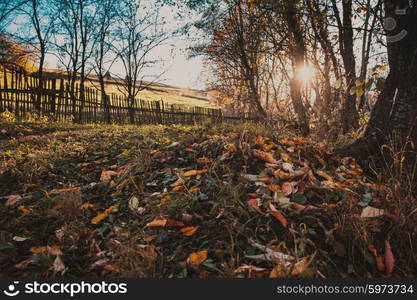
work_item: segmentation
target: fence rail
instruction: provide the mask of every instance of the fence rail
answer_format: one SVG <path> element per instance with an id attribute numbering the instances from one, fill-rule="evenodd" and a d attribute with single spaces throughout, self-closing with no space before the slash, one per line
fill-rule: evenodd
<path id="1" fill-rule="evenodd" d="M 247 113 L 239 115 L 224 115 L 221 109 L 173 104 L 162 101 L 150 101 L 139 99 L 129 100 L 121 95 L 111 94 L 104 98 L 98 90 L 90 87 L 80 88 L 79 84 L 75 84 L 73 88 L 69 86 L 68 82 L 62 78 L 44 78 L 42 88 L 39 87 L 39 79 L 35 76 L 16 71 L 10 70 L 0 67 L 0 113 L 7 110 L 12 112 L 19 118 L 23 118 L 28 114 L 38 113 L 38 114 L 51 117 L 58 121 L 71 119 L 81 123 L 156 124 L 192 124 L 205 122 L 209 120 L 220 122 L 227 120 L 236 122 L 256 120 Z"/>

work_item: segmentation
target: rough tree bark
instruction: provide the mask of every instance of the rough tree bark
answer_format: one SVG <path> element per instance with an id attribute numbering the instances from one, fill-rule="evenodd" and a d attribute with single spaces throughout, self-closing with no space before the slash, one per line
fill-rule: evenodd
<path id="1" fill-rule="evenodd" d="M 364 160 L 368 156 L 381 154 L 380 147 L 385 144 L 389 144 L 394 140 L 398 143 L 414 142 L 414 146 L 410 143 L 411 150 L 415 150 L 417 146 L 417 26 L 417 0 L 410 1 L 410 7 L 407 0 L 396 1 L 392 0 L 385 0 L 385 17 L 394 19 L 397 25 L 394 31 L 387 33 L 388 55 L 390 71 L 385 83 L 384 88 L 378 99 L 372 112 L 371 118 L 367 126 L 364 137 L 358 140 L 340 151 L 341 155 L 351 155 Z M 395 39 L 395 37 L 401 37 L 401 32 L 406 33 L 406 37 Z M 406 14 L 400 14 L 401 10 L 405 10 Z"/>

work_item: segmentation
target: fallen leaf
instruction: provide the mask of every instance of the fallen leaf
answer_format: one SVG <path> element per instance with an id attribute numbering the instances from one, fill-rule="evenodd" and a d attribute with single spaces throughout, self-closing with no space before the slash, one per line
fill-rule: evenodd
<path id="1" fill-rule="evenodd" d="M 277 210 L 274 205 L 270 203 L 269 206 L 270 210 L 269 213 L 275 217 L 282 225 L 282 226 L 286 227 L 288 226 L 288 222 L 287 220 L 280 211 Z"/>
<path id="2" fill-rule="evenodd" d="M 28 240 L 30 238 L 25 237 L 15 236 L 13 238 L 14 241 L 21 242 Z"/>
<path id="3" fill-rule="evenodd" d="M 382 209 L 375 208 L 370 206 L 366 206 L 362 211 L 361 216 L 363 218 L 372 218 L 379 217 L 384 215 L 384 210 Z"/>
<path id="4" fill-rule="evenodd" d="M 207 258 L 208 251 L 206 250 L 202 250 L 204 251 L 201 251 L 189 254 L 189 256 L 187 260 L 188 263 L 195 265 L 197 265 L 197 266 L 204 262 Z"/>
<path id="5" fill-rule="evenodd" d="M 184 176 L 189 177 L 203 174 L 208 170 L 190 170 L 186 172 L 185 171 Z"/>
<path id="6" fill-rule="evenodd" d="M 198 226 L 194 226 L 196 227 L 185 227 L 181 229 L 180 230 L 183 235 L 187 236 L 191 236 L 195 234 L 198 228 Z"/>
<path id="7" fill-rule="evenodd" d="M 7 206 L 11 206 L 22 200 L 22 196 L 21 196 L 17 194 L 13 195 L 7 196 L 7 200 L 5 204 Z"/>
<path id="8" fill-rule="evenodd" d="M 95 225 L 96 225 L 102 221 L 104 219 L 114 210 L 114 206 L 111 206 L 104 211 L 104 212 L 99 214 L 91 220 L 91 223 Z"/>
<path id="9" fill-rule="evenodd" d="M 137 246 L 139 247 L 138 251 L 140 255 L 144 258 L 148 260 L 154 261 L 157 257 L 156 247 L 153 245 L 141 245 Z"/>
<path id="10" fill-rule="evenodd" d="M 62 246 L 59 246 L 55 245 L 53 246 L 47 246 L 37 247 L 33 247 L 29 250 L 34 254 L 47 253 L 51 255 L 58 255 L 56 256 L 62 255 L 62 250 L 61 252 Z"/>
<path id="11" fill-rule="evenodd" d="M 298 182 L 293 181 L 295 182 L 284 182 L 282 185 L 281 189 L 285 196 L 288 196 L 297 192 L 298 190 L 298 186 L 297 188 Z"/>
<path id="12" fill-rule="evenodd" d="M 60 256 L 61 255 L 57 255 L 54 261 L 53 266 L 54 271 L 58 273 L 58 272 L 62 272 L 65 271 L 65 266 Z"/>
<path id="13" fill-rule="evenodd" d="M 123 270 L 116 266 L 111 264 L 108 264 L 104 265 L 103 269 L 116 273 L 121 273 Z"/>
<path id="14" fill-rule="evenodd" d="M 202 158 L 198 158 L 197 161 L 198 163 L 203 164 L 210 164 L 214 162 L 214 159 L 205 157 L 200 157 Z"/>
<path id="15" fill-rule="evenodd" d="M 107 182 L 111 181 L 112 177 L 116 176 L 117 174 L 117 172 L 110 170 L 103 170 L 100 177 L 100 181 Z"/>
<path id="16" fill-rule="evenodd" d="M 189 193 L 193 194 L 199 192 L 200 190 L 200 188 L 198 187 L 194 187 L 190 189 L 189 192 Z"/>
<path id="17" fill-rule="evenodd" d="M 395 261 L 394 256 L 392 252 L 391 246 L 389 241 L 386 240 L 385 243 L 385 257 L 386 275 L 389 277 L 391 277 L 394 269 Z"/>
<path id="18" fill-rule="evenodd" d="M 146 227 L 162 227 L 166 226 L 167 220 L 165 219 L 156 219 L 146 225 Z"/>
<path id="19" fill-rule="evenodd" d="M 80 188 L 78 187 L 75 187 L 71 188 L 55 189 L 51 191 L 47 194 L 54 195 L 65 193 L 72 192 L 76 192 L 80 191 Z"/>
<path id="20" fill-rule="evenodd" d="M 33 213 L 33 211 L 27 208 L 23 205 L 19 205 L 17 209 L 22 213 L 25 215 L 29 215 Z"/>
<path id="21" fill-rule="evenodd" d="M 277 162 L 274 158 L 272 153 L 260 151 L 254 151 L 254 156 L 268 163 L 274 164 L 278 163 Z"/>
<path id="22" fill-rule="evenodd" d="M 260 198 L 256 198 L 254 199 L 249 199 L 247 202 L 249 206 L 254 207 L 259 207 L 261 203 L 261 202 Z"/>

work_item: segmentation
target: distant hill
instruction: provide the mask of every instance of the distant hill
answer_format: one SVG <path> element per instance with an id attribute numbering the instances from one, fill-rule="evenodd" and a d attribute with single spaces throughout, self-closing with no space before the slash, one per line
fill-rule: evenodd
<path id="1" fill-rule="evenodd" d="M 176 87 L 161 83 L 152 83 L 139 93 L 138 98 L 145 100 L 157 101 L 161 100 L 171 104 L 179 104 L 192 106 L 211 107 L 217 107 L 210 103 L 208 95 L 205 91 Z M 106 92 L 109 94 L 113 94 L 122 95 L 121 89 L 121 80 L 113 77 L 111 78 L 106 78 Z M 65 72 L 60 70 L 48 69 L 45 72 L 49 78 L 65 78 Z M 99 88 L 98 76 L 94 75 L 89 75 L 85 86 Z M 144 82 L 145 86 L 150 83 Z"/>

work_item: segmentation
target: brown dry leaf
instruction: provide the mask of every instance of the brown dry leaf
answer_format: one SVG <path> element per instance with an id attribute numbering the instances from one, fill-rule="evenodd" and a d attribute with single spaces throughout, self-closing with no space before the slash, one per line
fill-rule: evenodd
<path id="1" fill-rule="evenodd" d="M 214 162 L 214 159 L 205 157 L 200 157 L 202 158 L 198 158 L 197 161 L 198 163 L 203 164 L 209 164 Z"/>
<path id="2" fill-rule="evenodd" d="M 193 194 L 199 192 L 200 190 L 200 188 L 198 187 L 194 187 L 190 189 L 189 192 L 189 193 Z"/>
<path id="3" fill-rule="evenodd" d="M 108 264 L 103 267 L 103 268 L 114 273 L 121 273 L 123 270 L 116 266 L 111 264 Z"/>
<path id="4" fill-rule="evenodd" d="M 188 263 L 195 265 L 197 265 L 197 266 L 204 262 L 207 258 L 208 251 L 206 250 L 202 250 L 204 251 L 201 251 L 189 254 L 189 256 L 187 260 Z"/>
<path id="5" fill-rule="evenodd" d="M 95 225 L 99 223 L 104 219 L 114 210 L 114 206 L 111 206 L 104 211 L 104 212 L 99 214 L 91 220 L 91 223 Z"/>
<path id="6" fill-rule="evenodd" d="M 297 276 L 303 273 L 306 269 L 308 265 L 308 260 L 305 258 L 303 258 L 303 259 L 299 261 L 295 264 L 293 269 L 292 270 L 291 275 L 293 276 Z"/>
<path id="7" fill-rule="evenodd" d="M 166 226 L 171 227 L 183 227 L 184 225 L 184 223 L 183 222 L 170 219 L 167 219 Z"/>
<path id="8" fill-rule="evenodd" d="M 139 245 L 139 247 L 138 251 L 141 256 L 146 259 L 152 261 L 154 261 L 157 257 L 156 247 L 153 245 Z"/>
<path id="9" fill-rule="evenodd" d="M 22 213 L 25 215 L 29 215 L 34 213 L 33 212 L 32 210 L 27 208 L 23 205 L 19 205 L 17 209 Z"/>
<path id="10" fill-rule="evenodd" d="M 260 151 L 254 151 L 254 156 L 268 163 L 274 164 L 278 163 L 277 162 L 274 158 L 272 153 Z"/>
<path id="11" fill-rule="evenodd" d="M 62 260 L 60 256 L 61 255 L 57 255 L 54 261 L 53 266 L 54 271 L 58 273 L 58 272 L 62 272 L 65 271 L 65 265 Z"/>
<path id="12" fill-rule="evenodd" d="M 367 206 L 362 210 L 361 217 L 364 218 L 373 218 L 383 216 L 385 213 L 383 209 L 380 209 L 369 206 Z"/>
<path id="13" fill-rule="evenodd" d="M 183 186 L 175 186 L 172 190 L 172 192 L 177 192 L 185 189 L 185 187 Z"/>
<path id="14" fill-rule="evenodd" d="M 282 213 L 275 208 L 273 204 L 270 203 L 269 205 L 270 209 L 269 213 L 277 219 L 282 225 L 282 226 L 286 227 L 288 226 L 288 222 L 286 218 L 284 217 Z"/>
<path id="15" fill-rule="evenodd" d="M 184 149 L 185 152 L 196 153 L 197 151 L 191 148 L 188 147 Z"/>
<path id="16" fill-rule="evenodd" d="M 97 205 L 96 205 L 89 203 L 85 203 L 81 205 L 80 208 L 81 210 L 90 209 L 94 209 L 94 210 L 98 208 Z"/>
<path id="17" fill-rule="evenodd" d="M 390 242 L 386 240 L 385 243 L 385 256 L 386 274 L 389 277 L 393 276 L 392 275 L 392 273 L 394 269 L 395 260 L 392 251 L 391 247 Z"/>
<path id="18" fill-rule="evenodd" d="M 116 176 L 117 174 L 117 172 L 110 170 L 103 170 L 100 177 L 100 181 L 107 182 L 111 181 L 112 177 Z"/>
<path id="19" fill-rule="evenodd" d="M 55 245 L 53 246 L 47 246 L 37 247 L 33 247 L 29 250 L 34 254 L 47 253 L 51 255 L 58 255 L 56 256 L 62 255 L 62 251 L 60 250 L 64 247 Z"/>
<path id="20" fill-rule="evenodd" d="M 183 186 L 185 183 L 184 178 L 183 180 L 180 176 L 180 178 L 178 178 L 178 180 L 171 184 L 170 187 L 172 187 Z"/>
<path id="21" fill-rule="evenodd" d="M 181 229 L 180 230 L 182 234 L 186 236 L 190 236 L 194 235 L 199 227 L 197 226 L 193 227 L 185 227 Z"/>
<path id="22" fill-rule="evenodd" d="M 272 270 L 269 275 L 269 278 L 281 278 L 286 277 L 286 271 L 284 267 L 281 264 L 277 264 Z"/>
<path id="23" fill-rule="evenodd" d="M 165 219 L 156 219 L 146 225 L 146 227 L 165 227 L 167 223 L 167 220 Z"/>
<path id="24" fill-rule="evenodd" d="M 184 176 L 188 177 L 200 175 L 205 173 L 208 170 L 190 170 L 186 172 L 185 171 Z"/>
<path id="25" fill-rule="evenodd" d="M 169 195 L 168 195 L 166 195 L 162 197 L 160 201 L 162 204 L 167 202 L 172 199 L 171 198 Z"/>
<path id="26" fill-rule="evenodd" d="M 22 196 L 21 196 L 17 194 L 13 195 L 7 196 L 7 200 L 5 204 L 7 206 L 11 206 L 22 200 Z"/>
<path id="27" fill-rule="evenodd" d="M 72 192 L 76 192 L 80 191 L 80 188 L 78 187 L 74 187 L 72 188 L 67 188 L 59 189 L 55 189 L 49 192 L 50 195 L 56 195 L 64 193 Z"/>
<path id="28" fill-rule="evenodd" d="M 146 227 L 180 227 L 184 226 L 184 222 L 183 224 L 182 222 L 170 219 L 156 219 L 146 225 Z"/>
<path id="29" fill-rule="evenodd" d="M 384 259 L 382 255 L 379 255 L 375 257 L 376 266 L 378 271 L 383 272 L 387 269 L 386 268 L 384 263 Z"/>
<path id="30" fill-rule="evenodd" d="M 293 181 L 295 182 L 284 182 L 282 185 L 281 189 L 285 196 L 288 196 L 297 192 L 298 190 L 298 186 L 297 188 L 298 182 Z"/>
<path id="31" fill-rule="evenodd" d="M 322 171 L 318 170 L 317 172 L 316 170 L 317 175 L 318 175 L 324 178 L 330 182 L 334 182 L 334 180 L 331 176 L 326 173 Z"/>

